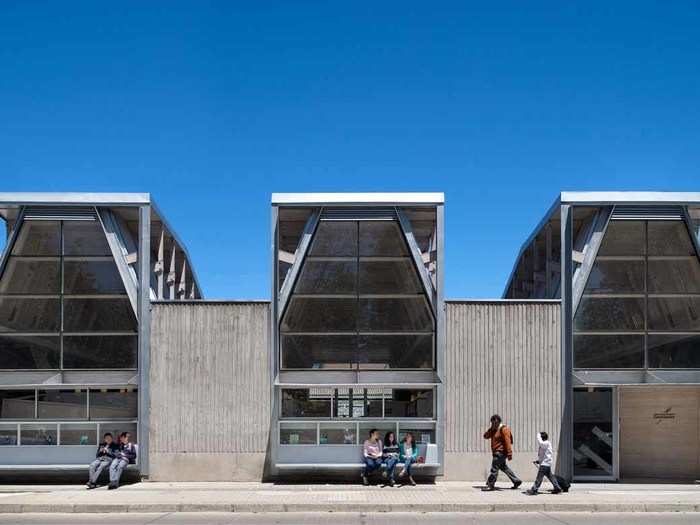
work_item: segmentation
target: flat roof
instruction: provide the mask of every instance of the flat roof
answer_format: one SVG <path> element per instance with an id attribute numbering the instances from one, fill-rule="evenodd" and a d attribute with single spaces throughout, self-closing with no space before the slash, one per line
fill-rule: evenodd
<path id="1" fill-rule="evenodd" d="M 376 205 L 429 205 L 444 204 L 444 192 L 404 192 L 396 193 L 374 192 L 349 192 L 347 193 L 272 193 L 271 200 L 272 205 L 365 205 L 369 204 Z"/>
<path id="2" fill-rule="evenodd" d="M 560 193 L 560 200 L 562 204 L 601 205 L 621 203 L 628 204 L 652 204 L 656 203 L 665 205 L 670 204 L 700 204 L 700 192 L 676 192 L 642 191 L 609 191 L 571 192 L 565 191 Z"/>
<path id="3" fill-rule="evenodd" d="M 102 193 L 80 192 L 0 192 L 0 206 L 5 205 L 78 205 L 82 206 L 89 205 L 101 205 L 106 206 L 150 204 L 151 198 L 150 193 Z"/>

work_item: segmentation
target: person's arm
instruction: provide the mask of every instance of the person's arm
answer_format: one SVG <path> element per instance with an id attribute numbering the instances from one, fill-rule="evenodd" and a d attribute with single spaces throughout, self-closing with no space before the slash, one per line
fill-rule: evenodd
<path id="1" fill-rule="evenodd" d="M 512 436 L 511 432 L 509 428 L 505 426 L 501 427 L 501 432 L 503 437 L 506 456 L 508 460 L 512 460 Z"/>
<path id="2" fill-rule="evenodd" d="M 536 434 L 537 442 L 539 446 L 543 445 L 544 441 L 542 439 L 540 432 L 537 432 Z"/>
<path id="3" fill-rule="evenodd" d="M 494 431 L 493 427 L 490 427 L 484 434 L 484 439 L 490 439 L 493 437 Z"/>
<path id="4" fill-rule="evenodd" d="M 136 458 L 136 451 L 133 445 L 131 447 L 125 448 L 124 453 L 125 457 L 129 460 L 130 463 L 135 462 Z"/>
<path id="5" fill-rule="evenodd" d="M 370 457 L 369 452 L 368 445 L 368 441 L 365 441 L 363 444 L 363 454 L 365 458 L 366 458 Z"/>
<path id="6" fill-rule="evenodd" d="M 412 443 L 412 456 L 415 462 L 416 459 L 417 461 L 418 453 L 418 447 L 416 443 Z"/>

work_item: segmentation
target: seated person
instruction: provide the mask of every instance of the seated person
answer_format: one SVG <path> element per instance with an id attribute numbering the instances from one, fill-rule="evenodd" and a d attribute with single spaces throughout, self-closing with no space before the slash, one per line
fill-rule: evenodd
<path id="1" fill-rule="evenodd" d="M 399 459 L 400 457 L 400 462 L 404 463 L 404 467 L 399 474 L 400 479 L 401 478 L 408 474 L 408 480 L 411 485 L 415 486 L 416 484 L 411 475 L 411 465 L 416 462 L 418 457 L 418 447 L 415 442 L 413 434 L 409 432 L 405 436 L 401 443 L 399 448 L 400 452 Z"/>
<path id="2" fill-rule="evenodd" d="M 371 429 L 369 432 L 369 438 L 364 443 L 363 448 L 364 466 L 362 470 L 362 479 L 364 486 L 369 484 L 367 476 L 373 471 L 379 469 L 382 464 L 382 443 L 379 437 L 379 433 L 377 429 Z"/>
<path id="3" fill-rule="evenodd" d="M 103 441 L 98 446 L 96 458 L 89 466 L 89 480 L 87 484 L 87 489 L 93 489 L 97 487 L 97 482 L 102 471 L 106 467 L 110 465 L 119 450 L 119 445 L 115 442 L 114 442 L 112 434 L 108 432 L 104 434 Z"/>
<path id="4" fill-rule="evenodd" d="M 399 462 L 399 446 L 394 433 L 390 431 L 386 433 L 383 445 L 383 458 L 386 465 L 386 469 L 385 476 L 388 476 L 389 483 L 393 487 L 395 483 L 394 476 L 395 465 Z"/>
<path id="5" fill-rule="evenodd" d="M 110 490 L 118 488 L 120 479 L 122 472 L 127 465 L 135 463 L 137 454 L 134 444 L 130 442 L 130 432 L 122 432 L 119 437 L 120 439 L 120 446 L 110 466 L 110 482 L 108 488 Z"/>

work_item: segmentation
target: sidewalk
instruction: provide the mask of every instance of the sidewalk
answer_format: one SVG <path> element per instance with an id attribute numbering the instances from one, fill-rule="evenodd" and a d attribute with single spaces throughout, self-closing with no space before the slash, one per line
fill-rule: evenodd
<path id="1" fill-rule="evenodd" d="M 109 491 L 104 487 L 90 491 L 78 485 L 0 485 L 0 513 L 36 512 L 51 513 L 172 512 L 390 512 L 511 512 L 515 511 L 606 512 L 700 512 L 700 485 L 630 484 L 575 484 L 568 494 L 529 496 L 523 494 L 526 484 L 516 491 L 501 483 L 502 490 L 486 493 L 480 490 L 478 482 L 440 482 L 433 484 L 420 484 L 416 487 L 364 487 L 360 485 L 323 484 L 305 485 L 260 483 L 178 483 L 144 482 Z"/>

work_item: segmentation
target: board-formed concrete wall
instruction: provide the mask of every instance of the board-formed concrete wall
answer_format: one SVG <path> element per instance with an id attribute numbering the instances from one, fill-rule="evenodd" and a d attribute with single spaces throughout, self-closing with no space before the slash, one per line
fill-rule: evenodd
<path id="1" fill-rule="evenodd" d="M 548 430 L 556 453 L 560 428 L 561 415 L 560 324 L 560 305 L 558 301 L 535 302 L 511 301 L 447 301 L 446 306 L 445 393 L 445 480 L 485 480 L 490 462 L 489 442 L 482 439 L 491 415 L 498 412 L 514 432 L 514 461 L 510 464 L 523 479 L 533 479 L 536 472 L 532 462 L 536 456 L 536 431 Z"/>
<path id="2" fill-rule="evenodd" d="M 262 480 L 265 466 L 270 424 L 269 318 L 270 305 L 264 302 L 174 302 L 152 304 L 150 385 L 151 391 L 151 425 L 150 432 L 151 454 L 150 479 L 161 481 L 235 481 Z"/>
<path id="3" fill-rule="evenodd" d="M 151 479 L 166 481 L 263 480 L 267 460 L 271 398 L 269 341 L 270 303 L 210 302 L 173 302 L 153 304 L 151 336 Z M 515 461 L 511 464 L 523 479 L 533 479 L 535 472 L 532 462 L 536 450 L 535 433 L 541 429 L 550 432 L 556 450 L 560 428 L 560 306 L 558 302 L 488 301 L 447 301 L 446 305 L 445 394 L 445 480 L 483 480 L 490 462 L 489 443 L 481 438 L 491 414 L 498 412 L 513 429 L 515 440 Z"/>

